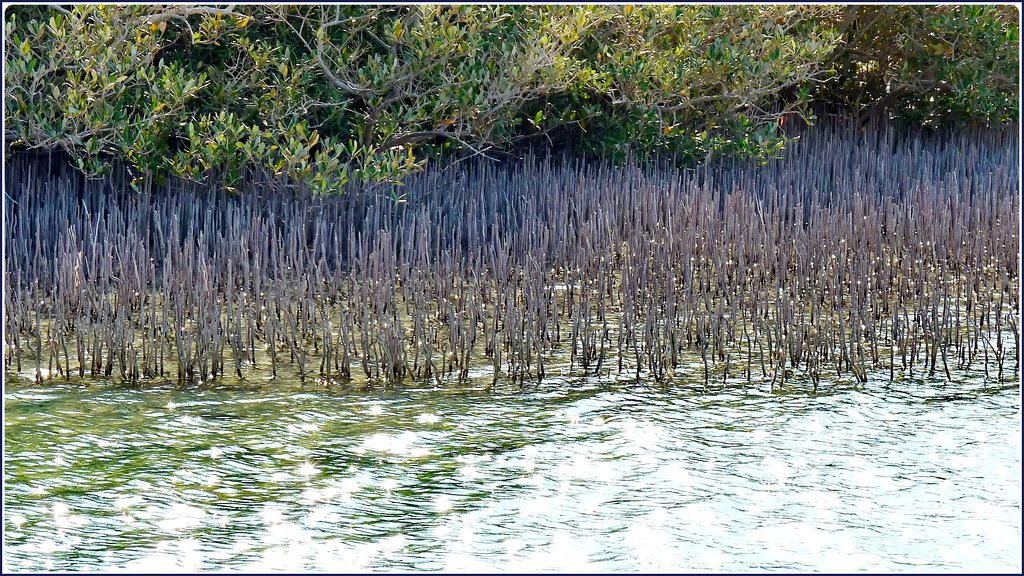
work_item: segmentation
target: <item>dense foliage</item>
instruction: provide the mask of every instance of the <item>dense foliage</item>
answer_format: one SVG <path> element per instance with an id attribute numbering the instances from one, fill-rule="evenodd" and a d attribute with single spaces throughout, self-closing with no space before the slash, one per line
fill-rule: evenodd
<path id="1" fill-rule="evenodd" d="M 1019 9 L 1015 6 L 950 5 L 935 6 L 914 5 L 875 5 L 849 8 L 842 25 L 845 32 L 842 49 L 836 51 L 831 62 L 836 68 L 826 95 L 854 108 L 876 115 L 889 112 L 916 123 L 933 126 L 960 120 L 992 122 L 1009 122 L 1019 120 Z"/>
<path id="2" fill-rule="evenodd" d="M 1019 17 L 1015 7 L 969 6 L 492 6 L 315 6 L 51 5 L 10 7 L 5 14 L 5 148 L 65 149 L 88 174 L 104 174 L 111 159 L 125 160 L 134 170 L 136 188 L 173 174 L 233 187 L 251 170 L 261 170 L 317 193 L 338 191 L 349 181 L 397 181 L 433 157 L 495 154 L 531 138 L 582 140 L 585 151 L 620 160 L 630 153 L 670 155 L 685 163 L 720 154 L 764 157 L 778 152 L 786 141 L 778 127 L 786 118 L 807 117 L 815 99 L 872 117 L 893 114 L 922 124 L 1015 121 L 1018 116 Z"/>

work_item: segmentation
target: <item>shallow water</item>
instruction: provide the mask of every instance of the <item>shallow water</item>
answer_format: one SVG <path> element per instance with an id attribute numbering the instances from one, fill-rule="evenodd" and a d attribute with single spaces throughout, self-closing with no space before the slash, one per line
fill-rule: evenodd
<path id="1" fill-rule="evenodd" d="M 1019 385 L 966 377 L 958 384 L 919 379 L 889 384 L 881 378 L 858 387 L 846 380 L 817 390 L 798 382 L 781 389 L 738 382 L 703 389 L 680 385 L 661 387 L 634 381 L 556 380 L 513 390 L 468 386 L 360 389 L 282 382 L 188 389 L 156 384 L 141 388 L 53 380 L 42 385 L 8 377 L 5 387 L 3 570 L 261 571 L 466 570 L 881 571 L 1018 571 L 1021 566 L 1021 431 Z"/>

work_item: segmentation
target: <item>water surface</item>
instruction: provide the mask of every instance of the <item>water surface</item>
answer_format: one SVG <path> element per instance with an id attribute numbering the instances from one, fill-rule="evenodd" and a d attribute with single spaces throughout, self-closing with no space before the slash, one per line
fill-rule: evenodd
<path id="1" fill-rule="evenodd" d="M 845 381 L 814 390 L 798 381 L 782 389 L 739 382 L 703 387 L 600 379 L 558 380 L 516 389 L 487 389 L 482 385 L 353 389 L 337 386 L 280 382 L 186 389 L 156 384 L 136 389 L 108 384 L 52 381 L 39 385 L 10 377 L 5 385 L 3 570 L 130 570 L 361 571 L 365 570 L 760 571 L 1019 571 L 1021 566 L 1021 442 L 1019 385 L 969 378 L 955 385 L 930 380 L 874 381 L 860 387 Z"/>

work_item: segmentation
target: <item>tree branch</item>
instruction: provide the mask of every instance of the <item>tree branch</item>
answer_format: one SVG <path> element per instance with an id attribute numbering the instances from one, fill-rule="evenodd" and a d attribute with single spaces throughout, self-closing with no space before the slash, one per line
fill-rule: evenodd
<path id="1" fill-rule="evenodd" d="M 457 140 L 459 139 L 452 133 L 441 131 L 418 131 L 390 138 L 381 145 L 381 149 L 387 150 L 407 144 L 420 142 L 435 137 L 442 137 Z"/>
<path id="2" fill-rule="evenodd" d="M 373 43 L 384 50 L 390 52 L 388 53 L 394 52 L 394 46 L 388 44 L 375 35 L 372 31 L 366 27 L 361 31 L 364 33 L 370 38 Z"/>
<path id="3" fill-rule="evenodd" d="M 738 100 L 742 99 L 741 95 L 725 93 L 722 94 L 705 96 L 690 99 L 672 106 L 655 105 L 663 114 L 671 114 L 695 106 L 703 104 L 727 100 L 737 99 Z"/>
<path id="4" fill-rule="evenodd" d="M 406 144 L 419 142 L 425 140 L 436 137 L 440 137 L 452 140 L 469 149 L 474 152 L 474 155 L 481 155 L 490 159 L 484 152 L 463 140 L 459 134 L 443 131 L 438 131 L 432 130 L 414 132 L 390 139 L 383 144 L 381 148 L 387 150 Z M 488 144 L 488 148 L 492 147 Z"/>
<path id="5" fill-rule="evenodd" d="M 338 78 L 330 69 L 324 61 L 323 54 L 322 45 L 318 44 L 316 52 L 316 57 L 318 66 L 324 74 L 327 79 L 335 86 L 349 94 L 357 97 L 365 101 L 369 99 L 374 95 L 373 91 L 357 87 Z"/>
<path id="6" fill-rule="evenodd" d="M 921 86 L 905 85 L 881 98 L 873 104 L 870 107 L 861 117 L 860 121 L 862 125 L 867 123 L 872 118 L 880 114 L 888 107 L 900 99 L 909 96 L 926 92 L 930 90 L 937 89 L 946 92 L 953 90 L 953 88 L 944 82 L 931 82 Z"/>
<path id="7" fill-rule="evenodd" d="M 235 5 L 230 5 L 227 9 L 223 9 L 203 6 L 189 6 L 177 7 L 167 11 L 152 15 L 146 19 L 146 23 L 150 25 L 175 19 L 183 19 L 194 15 L 244 17 L 231 9 Z"/>

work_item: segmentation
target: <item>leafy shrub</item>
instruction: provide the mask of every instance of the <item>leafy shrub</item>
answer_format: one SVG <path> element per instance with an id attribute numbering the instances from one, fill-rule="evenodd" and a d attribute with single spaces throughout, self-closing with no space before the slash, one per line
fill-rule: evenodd
<path id="1" fill-rule="evenodd" d="M 232 9 L 197 5 L 12 6 L 5 14 L 5 141 L 8 152 L 16 148 L 65 149 L 88 175 L 104 174 L 112 157 L 131 164 L 137 189 L 172 174 L 232 189 L 249 173 L 257 170 L 314 193 L 336 193 L 349 182 L 396 183 L 431 159 L 502 153 L 518 142 L 574 133 L 586 152 L 618 161 L 630 154 L 669 156 L 687 164 L 719 155 L 765 157 L 778 154 L 786 140 L 778 125 L 787 118 L 813 119 L 810 103 L 827 101 L 869 117 L 892 115 L 925 125 L 957 121 L 1006 122 L 1018 119 L 1019 22 L 1015 8 L 983 6 L 430 6 L 236 6 Z"/>

